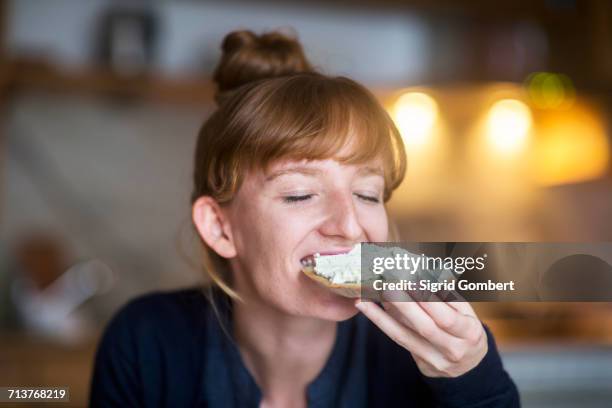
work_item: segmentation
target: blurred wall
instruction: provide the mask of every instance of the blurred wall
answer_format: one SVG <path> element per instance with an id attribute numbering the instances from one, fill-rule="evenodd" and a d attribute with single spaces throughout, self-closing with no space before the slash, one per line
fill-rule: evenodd
<path id="1" fill-rule="evenodd" d="M 416 17 L 404 12 L 358 8 L 309 7 L 305 5 L 274 3 L 253 4 L 248 2 L 227 4 L 219 2 L 154 0 L 149 2 L 140 2 L 154 11 L 158 18 L 160 31 L 157 56 L 153 65 L 157 70 L 175 76 L 197 73 L 209 74 L 220 57 L 220 43 L 225 34 L 236 29 L 251 29 L 257 31 L 280 29 L 295 29 L 313 63 L 324 71 L 335 74 L 343 74 L 374 85 L 391 86 L 417 82 L 424 77 L 429 58 L 428 45 L 430 35 L 428 26 Z M 35 0 L 9 1 L 6 46 L 9 53 L 16 55 L 41 53 L 60 65 L 72 67 L 90 62 L 99 18 L 108 7 L 113 5 L 125 8 L 138 3 L 103 0 L 50 0 L 42 2 Z"/>
<path id="2" fill-rule="evenodd" d="M 181 250 L 194 256 L 192 249 L 197 242 L 190 233 L 190 209 L 191 175 L 196 134 L 208 110 L 175 106 L 119 102 L 84 96 L 62 96 L 33 92 L 24 94 L 15 100 L 5 123 L 6 144 L 8 153 L 4 171 L 7 182 L 2 204 L 3 211 L 2 236 L 6 243 L 17 241 L 24 233 L 34 231 L 49 231 L 61 237 L 75 260 L 97 258 L 109 264 L 120 275 L 115 295 L 126 297 L 138 292 L 164 287 L 175 287 L 191 283 L 200 277 L 181 260 Z"/>

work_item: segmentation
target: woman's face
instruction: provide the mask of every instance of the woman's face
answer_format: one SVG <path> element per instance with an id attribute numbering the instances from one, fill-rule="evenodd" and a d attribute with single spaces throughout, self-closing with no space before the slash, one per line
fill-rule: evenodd
<path id="1" fill-rule="evenodd" d="M 316 252 L 323 254 L 348 252 L 355 244 L 364 241 L 387 241 L 388 221 L 383 199 L 384 183 L 381 160 L 358 165 L 347 165 L 331 159 L 316 161 L 286 161 L 275 164 L 265 173 L 261 171 L 248 174 L 233 201 L 225 210 L 230 226 L 237 256 L 230 260 L 236 289 L 287 314 L 314 317 L 332 320 L 344 320 L 356 314 L 352 299 L 342 297 L 322 287 L 301 272 L 301 259 Z"/>

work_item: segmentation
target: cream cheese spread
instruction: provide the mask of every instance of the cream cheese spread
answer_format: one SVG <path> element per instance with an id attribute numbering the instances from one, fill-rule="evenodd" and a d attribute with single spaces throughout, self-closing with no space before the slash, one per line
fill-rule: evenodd
<path id="1" fill-rule="evenodd" d="M 336 284 L 359 283 L 361 276 L 361 244 L 357 244 L 350 252 L 344 254 L 326 255 L 315 254 L 314 257 L 316 267 L 314 271 L 318 275 L 328 279 L 331 283 Z"/>

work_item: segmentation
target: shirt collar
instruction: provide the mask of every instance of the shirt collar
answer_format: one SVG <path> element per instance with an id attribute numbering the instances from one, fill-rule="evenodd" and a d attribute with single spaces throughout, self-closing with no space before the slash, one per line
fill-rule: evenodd
<path id="1" fill-rule="evenodd" d="M 221 347 L 226 368 L 230 376 L 237 405 L 243 407 L 251 406 L 259 407 L 262 396 L 261 391 L 245 364 L 240 353 L 233 334 L 231 299 L 219 289 L 211 289 L 208 296 L 215 316 L 213 316 L 215 336 Z M 307 403 L 309 407 L 335 407 L 340 398 L 342 380 L 346 377 L 346 372 L 349 368 L 349 359 L 353 327 L 351 319 L 338 323 L 335 341 L 329 357 L 320 373 L 306 388 Z"/>

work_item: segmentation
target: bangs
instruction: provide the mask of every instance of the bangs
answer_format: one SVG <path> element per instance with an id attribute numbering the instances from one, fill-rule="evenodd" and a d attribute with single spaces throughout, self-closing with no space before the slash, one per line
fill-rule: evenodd
<path id="1" fill-rule="evenodd" d="M 390 196 L 391 191 L 399 185 L 404 177 L 406 162 L 404 147 L 399 133 L 392 120 L 372 94 L 360 85 L 346 78 L 326 78 L 322 81 L 320 76 L 301 75 L 267 81 L 251 89 L 234 109 L 253 113 L 249 115 L 236 115 L 227 130 L 234 134 L 239 133 L 242 137 L 234 152 L 234 170 L 241 172 L 245 170 L 268 170 L 270 165 L 283 160 L 318 160 L 333 159 L 345 164 L 361 164 L 377 159 L 382 160 L 385 182 L 385 202 Z"/>

